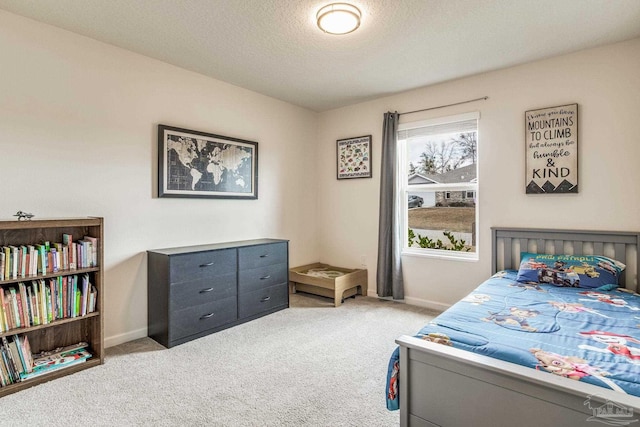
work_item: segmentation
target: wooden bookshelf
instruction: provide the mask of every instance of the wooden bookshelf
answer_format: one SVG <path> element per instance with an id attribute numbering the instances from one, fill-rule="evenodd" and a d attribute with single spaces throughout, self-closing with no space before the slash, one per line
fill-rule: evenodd
<path id="1" fill-rule="evenodd" d="M 103 266 L 103 218 L 90 217 L 82 218 L 11 221 L 0 221 L 0 246 L 8 246 L 33 245 L 45 242 L 62 242 L 62 234 L 69 234 L 73 236 L 74 241 L 90 236 L 98 238 L 98 255 L 96 267 L 74 269 L 8 280 L 0 280 L 1 292 L 21 282 L 28 283 L 34 280 L 54 278 L 61 276 L 68 276 L 88 274 L 97 291 L 96 310 L 83 316 L 55 320 L 50 323 L 20 328 L 16 328 L 0 333 L 0 337 L 7 337 L 15 335 L 27 335 L 33 354 L 83 342 L 88 342 L 92 357 L 82 363 L 50 372 L 46 374 L 16 383 L 0 387 L 0 397 L 104 363 L 103 310 L 104 305 Z"/>

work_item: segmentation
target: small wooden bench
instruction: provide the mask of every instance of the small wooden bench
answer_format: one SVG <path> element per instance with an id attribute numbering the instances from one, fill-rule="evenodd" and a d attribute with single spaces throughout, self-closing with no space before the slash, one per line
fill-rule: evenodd
<path id="1" fill-rule="evenodd" d="M 368 281 L 367 269 L 348 269 L 320 263 L 314 263 L 312 264 L 296 267 L 289 270 L 289 279 L 291 292 L 295 293 L 298 291 L 305 292 L 334 299 L 334 307 L 340 306 L 344 299 L 359 294 L 365 296 L 367 295 Z"/>

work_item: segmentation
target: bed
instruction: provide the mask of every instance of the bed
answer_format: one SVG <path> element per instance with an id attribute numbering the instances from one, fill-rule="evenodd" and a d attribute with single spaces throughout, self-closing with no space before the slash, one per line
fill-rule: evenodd
<path id="1" fill-rule="evenodd" d="M 321 263 L 314 263 L 289 269 L 289 277 L 290 289 L 293 294 L 299 291 L 327 297 L 333 299 L 335 307 L 339 307 L 345 298 L 354 297 L 358 294 L 365 296 L 367 295 L 368 282 L 367 269 L 349 269 Z"/>
<path id="2" fill-rule="evenodd" d="M 400 425 L 405 426 L 510 426 L 547 425 L 580 426 L 589 425 L 588 421 L 598 421 L 613 425 L 626 425 L 640 418 L 640 296 L 636 294 L 640 234 L 633 232 L 612 232 L 492 228 L 492 276 L 467 296 L 428 324 L 414 336 L 403 336 L 397 339 L 398 348 L 390 360 L 387 381 L 387 405 L 389 409 L 400 408 Z M 605 279 L 601 269 L 594 270 L 579 262 L 571 270 L 558 261 L 564 255 L 597 255 L 626 263 L 626 269 L 614 273 L 619 282 L 619 289 L 607 284 L 597 287 L 583 287 L 591 277 Z M 529 273 L 529 268 L 536 280 L 524 280 L 516 274 Z M 548 254 L 548 260 L 532 257 L 526 254 Z"/>

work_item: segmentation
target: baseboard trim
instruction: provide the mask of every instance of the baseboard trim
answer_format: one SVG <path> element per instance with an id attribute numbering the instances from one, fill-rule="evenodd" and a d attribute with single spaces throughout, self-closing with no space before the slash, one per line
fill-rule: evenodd
<path id="1" fill-rule="evenodd" d="M 387 298 L 383 297 L 379 297 L 377 294 L 377 289 L 368 289 L 368 296 L 375 296 L 381 299 L 386 299 L 401 303 L 404 303 L 434 310 L 442 312 L 446 310 L 451 307 L 451 304 L 447 304 L 429 300 L 418 298 L 405 296 L 404 300 L 394 300 L 390 297 Z"/>
<path id="2" fill-rule="evenodd" d="M 147 327 L 143 328 L 121 334 L 105 338 L 104 342 L 105 348 L 113 347 L 114 346 L 138 339 L 143 338 L 147 336 Z"/>
<path id="3" fill-rule="evenodd" d="M 405 302 L 408 304 L 428 308 L 434 310 L 440 311 L 444 311 L 451 307 L 451 305 L 429 300 L 422 299 L 413 297 L 409 297 L 405 296 Z"/>

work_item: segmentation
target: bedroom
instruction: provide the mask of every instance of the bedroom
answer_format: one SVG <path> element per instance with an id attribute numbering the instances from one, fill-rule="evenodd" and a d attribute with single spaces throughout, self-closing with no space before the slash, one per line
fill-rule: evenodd
<path id="1" fill-rule="evenodd" d="M 4 11 L 0 13 L 1 57 L 12 58 L 11 67 L 3 65 L 0 129 L 2 133 L 3 219 L 8 219 L 18 210 L 26 210 L 40 217 L 101 216 L 105 217 L 105 280 L 109 285 L 106 307 L 105 336 L 108 347 L 146 336 L 146 251 L 153 248 L 265 237 L 290 238 L 290 265 L 301 265 L 317 261 L 359 266 L 364 255 L 369 272 L 370 295 L 375 295 L 375 282 L 382 114 L 388 110 L 409 111 L 487 95 L 488 101 L 413 116 L 415 120 L 479 110 L 483 142 L 479 173 L 483 190 L 480 201 L 479 262 L 463 263 L 433 258 L 404 257 L 407 303 L 441 309 L 459 300 L 490 273 L 490 226 L 531 226 L 546 228 L 640 230 L 640 194 L 634 184 L 640 181 L 637 124 L 640 53 L 640 39 L 634 38 L 376 98 L 352 105 L 316 112 Z M 155 199 L 156 124 L 166 123 L 260 142 L 260 197 L 254 201 L 175 199 Z M 526 110 L 576 102 L 580 107 L 580 194 L 554 197 L 536 197 L 524 194 L 523 114 Z M 335 140 L 363 134 L 373 134 L 373 178 L 347 182 L 335 180 Z"/>

